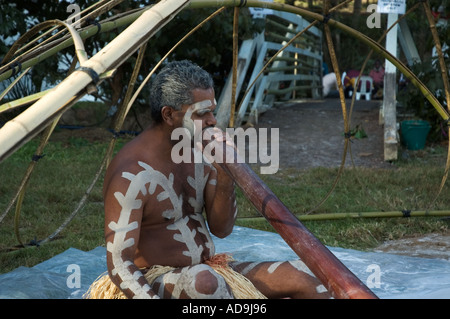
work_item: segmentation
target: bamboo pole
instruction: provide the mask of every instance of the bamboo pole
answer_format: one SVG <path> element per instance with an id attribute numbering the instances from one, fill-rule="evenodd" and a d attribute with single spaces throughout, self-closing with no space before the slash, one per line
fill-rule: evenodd
<path id="1" fill-rule="evenodd" d="M 32 104 L 41 98 L 51 90 L 52 89 L 48 89 L 19 99 L 0 105 L 0 113 L 1 113 Z M 111 70 L 101 74 L 99 77 L 101 82 L 102 81 L 113 76 L 116 70 Z"/>
<path id="2" fill-rule="evenodd" d="M 450 210 L 437 211 L 437 210 L 432 211 L 423 210 L 419 211 L 398 211 L 376 212 L 360 212 L 338 213 L 330 213 L 303 215 L 296 214 L 295 217 L 301 221 L 312 221 L 335 220 L 351 218 L 398 218 L 421 217 L 445 217 L 450 216 Z M 259 221 L 264 220 L 264 217 L 242 217 L 237 220 L 254 221 Z"/>
<path id="3" fill-rule="evenodd" d="M 69 33 L 75 47 L 75 51 L 76 55 L 80 62 L 84 62 L 87 58 L 87 55 L 84 49 L 84 44 L 81 38 L 73 26 L 59 20 L 49 20 L 41 23 L 35 26 L 25 33 L 13 46 L 7 54 L 7 56 L 3 59 L 2 63 L 6 62 L 10 57 L 16 51 L 18 46 L 24 41 L 41 31 L 47 28 L 51 27 L 62 26 L 69 31 Z M 8 64 L 3 66 L 0 70 L 8 69 L 9 68 Z M 17 62 L 15 63 L 21 62 L 17 59 L 16 59 L 10 63 Z M 9 71 L 12 72 L 13 70 Z"/>
<path id="4" fill-rule="evenodd" d="M 20 80 L 22 77 L 26 75 L 31 68 L 28 68 L 23 72 L 14 80 L 11 83 L 0 95 L 0 101 L 2 101 L 2 100 L 9 92 Z M 0 107 L 0 113 L 1 111 L 1 105 Z"/>
<path id="5" fill-rule="evenodd" d="M 71 36 L 69 38 L 61 40 L 57 40 L 44 46 L 39 49 L 39 53 L 33 53 L 33 56 L 29 57 L 28 55 L 20 59 L 20 62 L 23 69 L 31 67 L 55 54 L 60 51 L 73 45 L 73 40 Z M 140 10 L 119 18 L 113 21 L 109 21 L 99 22 L 101 29 L 100 33 L 108 32 L 122 26 L 129 25 L 139 18 L 139 16 L 149 8 Z M 98 34 L 98 28 L 95 24 L 91 26 L 79 31 L 80 38 L 84 40 Z M 0 82 L 12 76 L 14 70 L 8 69 L 9 65 L 17 60 L 14 60 L 0 68 Z"/>
<path id="6" fill-rule="evenodd" d="M 69 25 L 75 28 L 75 24 L 80 24 L 84 22 L 88 19 L 95 19 L 99 15 L 110 9 L 115 6 L 124 0 L 102 0 L 98 2 L 71 17 L 77 21 Z M 14 54 L 19 53 L 23 51 L 46 36 L 52 33 L 52 32 L 58 28 L 55 26 L 26 44 L 25 43 L 38 32 L 27 32 L 16 41 L 13 45 L 9 51 L 3 58 L 2 64 L 10 60 Z M 36 46 L 21 55 L 25 55 L 39 47 L 43 46 L 46 43 L 51 41 L 61 35 L 62 31 L 58 32 L 47 39 L 42 41 Z M 81 15 L 91 10 L 94 10 L 87 14 L 81 18 Z M 69 23 L 67 20 L 64 22 Z M 30 31 L 34 29 L 32 28 Z"/>
<path id="7" fill-rule="evenodd" d="M 233 29 L 233 62 L 232 85 L 232 91 L 230 105 L 230 114 L 229 127 L 234 127 L 234 122 L 236 103 L 236 97 L 237 91 L 236 93 L 237 83 L 238 61 L 238 32 L 239 12 L 239 8 L 235 6 L 234 10 Z"/>
<path id="8" fill-rule="evenodd" d="M 24 245 L 21 239 L 19 231 L 19 223 L 21 212 L 22 203 L 24 199 L 27 186 L 30 180 L 33 171 L 38 161 L 43 155 L 43 151 L 60 117 L 57 117 L 52 124 L 47 127 L 43 133 L 40 143 L 35 153 L 31 162 L 30 162 L 25 175 L 21 183 L 21 185 L 16 195 L 13 199 L 5 212 L 2 216 L 4 217 L 8 212 L 9 208 L 11 208 L 15 201 L 17 200 L 15 212 L 14 223 L 14 231 L 19 244 L 23 247 Z"/>
<path id="9" fill-rule="evenodd" d="M 428 20 L 438 56 L 440 66 L 441 76 L 443 81 L 445 94 L 446 97 L 447 109 L 450 113 L 450 86 L 448 77 L 448 73 L 439 37 L 437 31 L 433 16 L 432 15 L 431 10 L 427 2 L 422 2 Z M 441 183 L 440 188 L 435 197 L 431 202 L 430 207 L 434 204 L 438 197 L 441 193 L 447 179 L 450 167 L 450 124 L 447 119 L 447 133 L 449 145 L 447 152 L 447 159 L 444 174 Z"/>
<path id="10" fill-rule="evenodd" d="M 50 90 L 43 90 L 45 91 L 38 92 L 22 98 L 0 105 L 0 113 L 13 110 L 13 109 L 21 107 L 32 103 L 35 102 L 47 93 Z"/>
<path id="11" fill-rule="evenodd" d="M 327 24 L 340 29 L 345 32 L 363 42 L 392 63 L 415 85 L 438 112 L 444 120 L 448 120 L 450 116 L 440 103 L 422 82 L 400 61 L 391 55 L 379 44 L 370 38 L 359 32 L 333 19 L 328 19 Z M 293 6 L 277 3 L 270 3 L 263 1 L 253 0 L 249 0 L 245 2 L 234 0 L 191 0 L 189 4 L 189 8 L 201 8 L 222 6 L 233 7 L 239 6 L 252 7 L 260 7 L 293 13 L 312 19 L 323 22 L 324 18 L 322 15 Z M 27 68 L 71 45 L 71 40 L 70 38 L 57 46 L 32 59 L 23 62 L 21 67 Z M 100 23 L 102 27 L 102 32 L 108 31 L 121 25 L 125 25 L 133 21 L 142 14 L 141 10 L 130 15 L 111 22 Z M 82 40 L 97 33 L 97 27 L 93 26 L 81 32 Z M 0 81 L 10 77 L 14 70 L 10 70 L 0 74 Z"/>
<path id="12" fill-rule="evenodd" d="M 415 85 L 438 112 L 444 120 L 448 120 L 450 116 L 440 103 L 422 82 L 401 62 L 386 51 L 382 46 L 363 34 L 343 24 L 332 19 L 328 19 L 327 24 L 338 28 L 363 42 L 392 63 Z M 189 8 L 199 8 L 223 6 L 232 7 L 240 6 L 269 8 L 275 10 L 289 12 L 303 16 L 314 20 L 323 22 L 324 18 L 322 15 L 293 6 L 277 3 L 270 3 L 263 1 L 253 0 L 249 0 L 245 2 L 234 0 L 190 0 Z M 29 67 L 65 48 L 72 44 L 70 38 L 57 46 L 32 59 L 22 63 L 23 68 Z M 119 26 L 130 23 L 143 13 L 139 11 L 129 16 L 124 17 L 117 21 L 101 23 L 103 33 Z M 97 27 L 93 26 L 81 32 L 82 40 L 97 33 Z M 0 81 L 10 77 L 14 70 L 10 70 L 0 74 Z"/>
<path id="13" fill-rule="evenodd" d="M 78 213 L 84 206 L 89 196 L 101 175 L 104 168 L 108 166 L 112 156 L 116 142 L 116 136 L 114 135 L 109 144 L 101 164 L 96 173 L 91 183 L 75 209 L 57 229 L 53 233 L 43 240 L 39 241 L 39 245 L 43 244 L 54 239 L 60 232 L 64 230 Z M 139 74 L 146 49 L 147 43 L 144 43 L 140 49 L 133 72 L 130 79 L 124 99 L 120 107 L 114 122 L 114 132 L 118 132 L 121 128 L 126 115 L 125 112 L 127 104 L 131 98 L 132 92 L 136 83 L 136 80 Z"/>
<path id="14" fill-rule="evenodd" d="M 43 129 L 47 123 L 65 110 L 64 106 L 76 95 L 84 90 L 93 80 L 88 73 L 78 69 L 70 75 L 38 101 L 18 116 L 4 125 L 0 130 L 0 162 Z M 91 70 L 97 74 L 101 74 L 109 69 L 119 66 L 145 42 L 174 17 L 183 8 L 187 5 L 188 0 L 165 0 L 159 2 L 141 15 L 137 20 L 94 56 L 81 65 L 86 69 Z"/>

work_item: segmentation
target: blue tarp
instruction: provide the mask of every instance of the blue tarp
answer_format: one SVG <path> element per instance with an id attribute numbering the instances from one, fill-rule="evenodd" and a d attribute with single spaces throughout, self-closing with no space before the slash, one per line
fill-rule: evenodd
<path id="1" fill-rule="evenodd" d="M 328 247 L 361 281 L 368 285 L 379 298 L 403 298 L 412 299 L 441 298 L 450 299 L 450 261 L 441 259 L 431 259 L 396 255 L 378 252 L 365 252 L 334 247 Z M 11 272 L 0 275 L 0 298 L 23 298 L 56 299 L 81 298 L 93 281 L 106 270 L 106 248 L 98 247 L 91 251 L 87 252 L 72 248 L 48 260 L 33 267 L 20 267 Z M 278 234 L 241 227 L 235 227 L 233 233 L 225 239 L 214 238 L 217 253 L 224 252 L 231 253 L 236 260 L 245 261 L 276 261 L 297 259 L 297 255 L 293 252 Z"/>

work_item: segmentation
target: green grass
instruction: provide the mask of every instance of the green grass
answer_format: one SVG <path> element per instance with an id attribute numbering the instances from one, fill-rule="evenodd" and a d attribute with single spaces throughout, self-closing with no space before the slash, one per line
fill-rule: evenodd
<path id="1" fill-rule="evenodd" d="M 434 201 L 444 174 L 446 151 L 444 147 L 429 148 L 422 151 L 406 152 L 408 159 L 401 158 L 392 169 L 346 168 L 340 176 L 336 187 L 332 189 L 333 184 L 338 176 L 338 168 L 315 168 L 306 170 L 284 169 L 273 175 L 261 175 L 262 179 L 293 214 L 300 216 L 306 214 L 378 212 L 410 210 L 414 211 L 433 210 L 448 211 L 450 207 L 449 186 L 447 182 L 436 201 Z M 448 232 L 448 219 L 440 217 L 416 217 L 412 218 L 349 218 L 337 220 L 313 221 L 304 221 L 303 224 L 320 240 L 326 245 L 365 250 L 373 248 L 387 240 L 398 239 L 408 236 L 415 236 L 433 232 Z M 242 193 L 238 192 L 240 207 L 240 217 L 245 217 L 237 221 L 238 225 L 273 231 L 272 226 L 264 219 L 250 218 L 260 216 Z"/>
<path id="2" fill-rule="evenodd" d="M 99 167 L 108 142 L 91 142 L 85 139 L 73 137 L 64 142 L 52 141 L 45 149 L 45 157 L 38 162 L 27 189 L 18 225 L 18 234 L 25 245 L 35 239 L 40 240 L 52 234 L 72 212 L 86 191 Z M 332 213 L 387 211 L 407 209 L 412 210 L 424 210 L 428 207 L 438 188 L 443 176 L 446 150 L 443 146 L 411 153 L 408 159 L 399 160 L 393 169 L 345 169 L 336 187 L 324 204 L 311 214 Z M 103 244 L 103 226 L 102 177 L 92 192 L 86 205 L 56 239 L 37 247 L 19 248 L 14 228 L 14 207 L 0 224 L 0 274 L 21 266 L 30 267 L 72 247 L 87 251 Z M 371 249 L 385 240 L 436 232 L 448 232 L 448 225 L 444 218 L 418 217 L 414 218 L 366 218 L 318 221 L 308 221 L 303 224 L 326 245 L 365 250 Z M 293 213 L 298 215 L 309 213 L 325 198 L 337 176 L 338 169 L 315 168 L 307 170 L 281 169 L 276 175 L 261 175 L 262 179 Z M 35 138 L 0 164 L 0 215 L 2 215 L 17 190 L 38 143 Z M 269 223 L 263 219 L 256 220 L 244 219 L 260 215 L 242 194 L 238 191 L 239 215 L 238 225 L 273 231 Z M 433 207 L 434 210 L 450 210 L 449 186 L 448 182 Z M 128 140 L 123 139 L 118 142 L 117 149 Z"/>
<path id="3" fill-rule="evenodd" d="M 45 157 L 38 162 L 28 185 L 20 216 L 18 232 L 22 242 L 26 244 L 35 239 L 41 240 L 49 236 L 62 224 L 75 208 L 90 184 L 99 167 L 108 143 L 91 143 L 85 140 L 82 144 L 79 139 L 73 139 L 66 143 L 54 142 L 49 144 L 45 150 Z M 96 185 L 90 195 L 88 203 L 77 215 L 57 239 L 38 247 L 31 247 L 23 249 L 14 249 L 19 243 L 14 230 L 14 206 L 0 225 L 0 271 L 5 272 L 20 266 L 31 266 L 64 251 L 71 246 L 86 251 L 103 244 L 103 207 L 101 189 L 101 178 Z M 38 144 L 36 139 L 27 144 L 9 158 L 0 164 L 0 174 L 1 178 L 0 191 L 0 215 L 4 212 L 16 192 L 28 166 L 30 159 Z"/>

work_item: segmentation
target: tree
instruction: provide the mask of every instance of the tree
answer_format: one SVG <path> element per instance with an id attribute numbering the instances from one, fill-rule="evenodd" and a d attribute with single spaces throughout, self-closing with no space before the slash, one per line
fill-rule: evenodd
<path id="1" fill-rule="evenodd" d="M 174 52 L 170 59 L 189 59 L 197 63 L 215 75 L 218 93 L 231 66 L 232 60 L 232 29 L 233 9 L 230 8 L 209 22 L 186 41 Z M 12 35 L 6 38 L 0 38 L 0 56 L 5 55 L 12 43 L 13 38 L 23 34 L 34 25 L 46 20 L 55 19 L 66 20 L 72 12 L 67 8 L 74 1 L 48 1 L 43 4 L 36 0 L 18 0 L 12 1 L 0 0 L 2 7 L 0 14 L 1 27 L 2 33 Z M 148 71 L 191 29 L 218 8 L 208 9 L 185 9 L 179 14 L 165 27 L 149 40 L 142 69 L 142 77 L 137 81 L 142 81 Z M 70 64 L 73 58 L 73 46 L 60 52 L 56 56 L 41 62 L 34 67 L 31 74 L 32 82 L 37 91 L 43 90 L 48 86 L 52 86 L 65 78 Z M 109 80 L 99 87 L 99 97 L 111 105 L 116 105 L 120 103 L 126 89 L 135 61 L 135 54 L 119 67 L 113 78 Z M 118 35 L 124 27 L 112 32 L 98 34 L 84 42 L 88 55 L 92 56 Z M 121 3 L 95 20 L 102 20 L 111 16 L 154 3 L 156 1 L 134 1 L 128 0 Z M 256 30 L 247 9 L 241 7 L 240 12 L 239 31 L 240 39 L 251 37 Z M 76 0 L 82 11 L 96 2 L 89 0 Z M 146 93 L 144 89 L 137 104 L 145 105 Z"/>

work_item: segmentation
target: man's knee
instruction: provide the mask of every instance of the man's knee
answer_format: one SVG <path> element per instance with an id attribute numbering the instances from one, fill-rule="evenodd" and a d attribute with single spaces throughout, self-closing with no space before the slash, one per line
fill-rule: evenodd
<path id="1" fill-rule="evenodd" d="M 186 293 L 190 298 L 213 299 L 227 299 L 234 298 L 228 285 L 225 281 L 223 277 L 216 273 L 210 266 L 202 264 L 192 266 L 186 271 L 184 273 L 180 279 L 183 284 Z"/>

